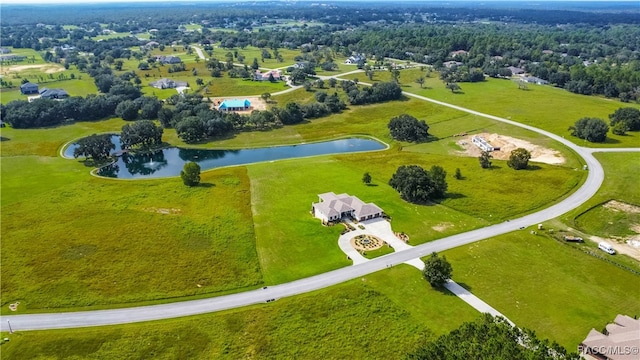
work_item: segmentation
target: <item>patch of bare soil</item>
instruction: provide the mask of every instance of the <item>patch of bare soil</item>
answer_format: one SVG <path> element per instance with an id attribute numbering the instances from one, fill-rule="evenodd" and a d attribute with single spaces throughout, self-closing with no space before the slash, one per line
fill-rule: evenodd
<path id="1" fill-rule="evenodd" d="M 14 65 L 2 68 L 2 73 L 13 72 L 20 72 L 26 70 L 33 69 L 37 69 L 47 74 L 50 74 L 66 70 L 62 66 L 50 64 L 34 64 L 32 65 Z"/>
<path id="2" fill-rule="evenodd" d="M 590 236 L 591 240 L 597 243 L 606 242 L 612 246 L 616 252 L 621 254 L 625 254 L 639 261 L 640 261 L 640 236 L 632 236 L 631 239 L 626 240 L 616 239 L 612 239 L 604 238 L 596 236 Z"/>
<path id="3" fill-rule="evenodd" d="M 151 208 L 146 208 L 145 210 L 149 212 L 153 212 L 161 214 L 167 214 L 172 215 L 179 214 L 181 213 L 181 209 L 175 208 L 157 208 L 153 207 Z"/>
<path id="4" fill-rule="evenodd" d="M 483 151 L 472 142 L 473 136 L 481 136 L 494 147 L 498 147 L 501 149 L 491 152 L 492 158 L 500 160 L 508 160 L 512 151 L 518 148 L 525 148 L 531 153 L 531 157 L 530 161 L 551 164 L 561 164 L 565 162 L 564 158 L 558 151 L 533 144 L 527 141 L 503 135 L 486 133 L 480 133 L 466 136 L 457 141 L 458 145 L 466 150 L 458 152 L 466 156 L 479 157 Z"/>
<path id="5" fill-rule="evenodd" d="M 606 203 L 602 206 L 604 207 L 611 210 L 616 211 L 621 211 L 627 213 L 640 213 L 640 206 L 629 204 L 614 200 L 611 200 Z M 639 233 L 640 233 L 640 231 L 633 230 L 635 231 Z"/>
<path id="6" fill-rule="evenodd" d="M 432 227 L 433 230 L 440 232 L 442 232 L 454 226 L 454 224 L 450 223 L 441 223 Z"/>
<path id="7" fill-rule="evenodd" d="M 235 99 L 240 100 L 249 100 L 251 104 L 251 109 L 244 111 L 236 111 L 237 113 L 242 114 L 250 114 L 253 110 L 257 110 L 262 111 L 267 110 L 267 105 L 265 101 L 260 97 L 217 97 L 215 98 L 209 98 L 213 104 L 212 108 L 217 108 L 220 103 L 225 100 L 231 100 Z"/>

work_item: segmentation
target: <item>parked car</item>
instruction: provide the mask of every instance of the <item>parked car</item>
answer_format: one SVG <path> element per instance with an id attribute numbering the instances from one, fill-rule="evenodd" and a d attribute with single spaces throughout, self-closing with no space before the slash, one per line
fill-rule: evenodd
<path id="1" fill-rule="evenodd" d="M 605 242 L 600 242 L 598 246 L 598 248 L 612 255 L 616 253 L 612 246 L 609 244 Z"/>

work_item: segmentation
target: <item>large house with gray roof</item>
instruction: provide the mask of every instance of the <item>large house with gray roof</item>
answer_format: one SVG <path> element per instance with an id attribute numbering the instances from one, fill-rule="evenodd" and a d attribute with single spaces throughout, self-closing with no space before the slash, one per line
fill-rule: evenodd
<path id="1" fill-rule="evenodd" d="M 586 359 L 626 360 L 638 360 L 638 350 L 640 346 L 640 319 L 636 319 L 625 315 L 617 315 L 612 324 L 608 324 L 602 332 L 592 329 L 578 347 L 581 356 Z"/>
<path id="2" fill-rule="evenodd" d="M 29 82 L 28 82 L 21 85 L 20 88 L 22 94 L 35 94 L 39 93 L 39 86 L 36 84 Z"/>
<path id="3" fill-rule="evenodd" d="M 384 213 L 382 209 L 373 203 L 365 203 L 358 198 L 347 194 L 336 194 L 332 192 L 322 194 L 318 194 L 320 202 L 312 204 L 312 211 L 314 216 L 324 222 L 338 221 L 344 217 L 351 217 L 359 221 L 362 221 L 383 216 Z"/>
<path id="4" fill-rule="evenodd" d="M 40 97 L 45 99 L 49 99 L 58 100 L 65 99 L 69 97 L 69 95 L 66 90 L 60 89 L 53 89 L 43 88 L 39 90 Z"/>

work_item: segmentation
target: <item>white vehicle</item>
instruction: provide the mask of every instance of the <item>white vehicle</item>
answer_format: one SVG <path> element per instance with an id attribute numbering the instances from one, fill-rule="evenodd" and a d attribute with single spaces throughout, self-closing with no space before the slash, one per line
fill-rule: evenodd
<path id="1" fill-rule="evenodd" d="M 612 255 L 616 253 L 612 246 L 609 244 L 605 242 L 600 242 L 598 246 L 598 248 Z"/>

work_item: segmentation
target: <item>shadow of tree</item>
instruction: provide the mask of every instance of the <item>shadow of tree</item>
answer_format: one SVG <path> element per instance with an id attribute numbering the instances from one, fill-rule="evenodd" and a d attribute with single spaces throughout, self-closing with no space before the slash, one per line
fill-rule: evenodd
<path id="1" fill-rule="evenodd" d="M 457 199 L 466 198 L 466 195 L 459 193 L 447 193 L 446 196 L 447 199 Z"/>

